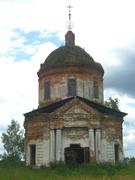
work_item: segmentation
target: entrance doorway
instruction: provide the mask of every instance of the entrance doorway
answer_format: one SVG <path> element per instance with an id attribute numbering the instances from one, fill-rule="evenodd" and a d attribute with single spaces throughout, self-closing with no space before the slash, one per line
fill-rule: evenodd
<path id="1" fill-rule="evenodd" d="M 36 145 L 30 145 L 30 165 L 34 166 L 35 164 L 36 166 Z"/>
<path id="2" fill-rule="evenodd" d="M 65 148 L 64 152 L 65 156 L 65 162 L 68 164 L 77 164 L 88 163 L 89 161 L 89 148 L 87 147 L 81 147 L 80 144 L 70 144 L 70 147 Z"/>

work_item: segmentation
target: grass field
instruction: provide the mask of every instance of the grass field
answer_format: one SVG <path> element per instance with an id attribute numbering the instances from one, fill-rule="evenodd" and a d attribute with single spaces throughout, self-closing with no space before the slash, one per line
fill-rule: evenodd
<path id="1" fill-rule="evenodd" d="M 27 167 L 23 164 L 7 163 L 0 162 L 0 180 L 135 180 L 135 163 L 129 164 L 130 165 L 124 164 L 112 165 L 108 164 L 100 165 L 83 165 L 74 167 L 62 165 L 59 165 L 51 167 L 43 167 L 40 169 L 33 169 L 29 167 Z"/>

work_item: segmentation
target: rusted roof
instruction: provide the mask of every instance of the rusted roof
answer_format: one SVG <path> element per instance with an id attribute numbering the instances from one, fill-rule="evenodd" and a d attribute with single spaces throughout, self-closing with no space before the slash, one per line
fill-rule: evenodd
<path id="1" fill-rule="evenodd" d="M 127 115 L 127 113 L 126 113 L 112 109 L 107 107 L 103 105 L 89 100 L 81 97 L 80 96 L 77 96 L 73 97 L 69 97 L 65 99 L 59 101 L 51 104 L 47 106 L 40 108 L 37 109 L 30 112 L 24 114 L 25 117 L 33 116 L 37 114 L 41 114 L 44 113 L 48 114 L 55 111 L 57 109 L 63 106 L 67 103 L 76 98 L 85 103 L 89 106 L 93 108 L 102 113 L 107 114 L 114 115 L 119 117 L 123 117 Z"/>
<path id="2" fill-rule="evenodd" d="M 103 68 L 101 64 L 94 61 L 94 60 L 85 50 L 78 46 L 74 45 L 72 46 L 63 46 L 58 48 L 49 54 L 45 61 L 42 65 L 42 67 L 39 71 L 39 73 L 45 70 L 46 72 L 49 69 L 60 68 L 70 66 L 84 67 L 92 69 L 95 69 L 102 73 L 103 76 L 104 72 Z"/>

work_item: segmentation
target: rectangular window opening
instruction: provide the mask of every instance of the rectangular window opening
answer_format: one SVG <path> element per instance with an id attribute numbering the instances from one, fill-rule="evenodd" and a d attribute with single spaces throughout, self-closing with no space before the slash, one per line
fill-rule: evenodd
<path id="1" fill-rule="evenodd" d="M 30 146 L 30 165 L 33 165 L 31 166 L 36 165 L 36 146 L 37 145 L 33 144 L 31 145 Z"/>
<path id="2" fill-rule="evenodd" d="M 68 96 L 76 96 L 76 79 L 68 79 Z"/>
<path id="3" fill-rule="evenodd" d="M 44 99 L 50 99 L 50 82 L 49 81 L 45 83 L 44 95 Z"/>
<path id="4" fill-rule="evenodd" d="M 119 160 L 119 144 L 115 144 L 114 146 L 115 158 L 115 162 L 118 162 Z"/>
<path id="5" fill-rule="evenodd" d="M 93 94 L 94 98 L 99 98 L 99 91 L 98 82 L 96 81 L 94 81 L 93 88 Z"/>

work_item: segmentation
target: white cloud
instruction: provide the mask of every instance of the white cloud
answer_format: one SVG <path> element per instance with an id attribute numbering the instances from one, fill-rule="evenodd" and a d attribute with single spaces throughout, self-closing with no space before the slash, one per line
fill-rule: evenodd
<path id="1" fill-rule="evenodd" d="M 0 59 L 0 73 L 1 91 L 0 98 L 1 96 L 0 107 L 1 111 L 0 112 L 0 119 L 1 117 L 0 125 L 6 124 L 4 125 L 6 125 L 10 123 L 11 119 L 13 119 L 18 120 L 22 125 L 23 119 L 23 113 L 24 113 L 33 109 L 33 108 L 37 108 L 38 104 L 38 81 L 37 72 L 39 68 L 40 63 L 44 61 L 44 58 L 57 46 L 55 46 L 51 43 L 44 43 L 46 44 L 42 44 L 38 47 L 38 51 L 31 57 L 31 61 L 28 61 L 24 60 L 19 62 L 14 62 L 13 58 L 7 57 L 9 58 Z"/>

